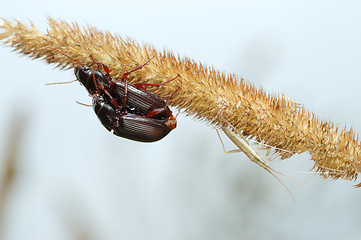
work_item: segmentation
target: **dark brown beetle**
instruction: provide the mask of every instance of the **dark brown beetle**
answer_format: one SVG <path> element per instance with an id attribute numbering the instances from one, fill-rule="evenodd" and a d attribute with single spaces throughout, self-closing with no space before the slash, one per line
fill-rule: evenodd
<path id="1" fill-rule="evenodd" d="M 113 105 L 102 96 L 94 95 L 93 98 L 93 108 L 99 119 L 105 128 L 110 131 L 115 135 L 126 138 L 132 140 L 142 142 L 154 142 L 159 140 L 163 138 L 172 130 L 176 127 L 176 120 L 171 114 L 170 117 L 163 120 L 145 117 L 139 114 L 127 113 L 119 115 Z"/>
<path id="2" fill-rule="evenodd" d="M 134 71 L 134 69 L 125 73 L 120 81 L 115 82 L 110 80 L 109 73 L 104 74 L 102 71 L 90 69 L 89 67 L 78 65 L 74 70 L 77 80 L 86 88 L 90 95 L 98 94 L 99 95 L 107 95 L 114 106 L 120 109 L 124 109 L 133 113 L 151 118 L 161 119 L 165 119 L 170 117 L 172 113 L 167 104 L 158 97 L 143 88 L 127 83 L 126 77 L 129 73 Z M 174 78 L 164 83 L 172 81 L 176 78 Z M 150 84 L 148 85 L 159 86 L 156 84 Z M 140 69 L 138 66 L 136 70 Z"/>
<path id="3" fill-rule="evenodd" d="M 109 70 L 106 65 L 93 61 L 97 66 L 102 66 L 106 73 L 105 74 L 101 71 L 92 69 L 86 66 L 57 50 L 58 52 L 71 59 L 79 64 L 74 70 L 77 79 L 87 90 L 93 97 L 93 108 L 99 119 L 105 128 L 109 131 L 118 136 L 137 141 L 144 142 L 154 142 L 159 140 L 166 136 L 170 131 L 176 128 L 176 119 L 172 114 L 167 103 L 163 101 L 155 95 L 145 90 L 142 86 L 147 85 L 158 86 L 163 84 L 139 84 L 136 86 L 132 85 L 127 82 L 127 77 L 130 73 L 140 69 L 152 59 L 150 59 L 142 65 L 124 73 L 120 81 L 112 81 L 109 74 Z M 179 88 L 169 97 L 168 101 L 179 89 Z M 174 80 L 175 78 L 168 81 Z"/>

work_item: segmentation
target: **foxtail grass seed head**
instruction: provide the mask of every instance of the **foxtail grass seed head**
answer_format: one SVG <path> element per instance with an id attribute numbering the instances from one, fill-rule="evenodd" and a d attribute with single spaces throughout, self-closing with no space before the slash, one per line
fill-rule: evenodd
<path id="1" fill-rule="evenodd" d="M 109 68 L 111 77 L 118 80 L 126 70 L 132 69 L 154 56 L 152 60 L 140 70 L 129 75 L 129 83 L 135 83 L 139 82 L 160 84 L 173 78 L 179 74 L 182 81 L 182 87 L 172 98 L 170 105 L 183 110 L 188 114 L 205 121 L 217 127 L 226 127 L 230 124 L 244 135 L 270 147 L 274 147 L 274 154 L 282 159 L 286 159 L 297 153 L 308 152 L 315 163 L 314 168 L 321 176 L 336 179 L 356 180 L 361 167 L 360 160 L 360 144 L 352 129 L 347 132 L 346 128 L 340 131 L 332 122 L 322 120 L 299 104 L 283 96 L 267 94 L 263 89 L 256 89 L 253 85 L 234 75 L 220 72 L 187 58 L 181 58 L 168 51 L 159 51 L 150 46 L 142 46 L 132 40 L 124 39 L 117 35 L 102 31 L 90 26 L 82 27 L 75 23 L 71 24 L 48 17 L 48 26 L 47 34 L 40 33 L 32 23 L 28 26 L 18 21 L 13 22 L 3 19 L 0 29 L 0 39 L 4 45 L 11 46 L 16 51 L 34 59 L 41 58 L 49 63 L 65 69 L 73 67 L 74 62 L 53 49 L 58 50 L 86 65 L 96 68 L 90 56 L 97 62 L 105 63 Z M 158 88 L 150 86 L 149 91 L 166 100 L 179 86 L 178 81 L 173 81 Z"/>

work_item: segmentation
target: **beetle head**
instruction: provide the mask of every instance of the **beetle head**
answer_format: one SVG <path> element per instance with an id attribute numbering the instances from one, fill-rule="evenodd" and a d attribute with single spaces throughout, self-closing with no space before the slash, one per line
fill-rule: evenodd
<path id="1" fill-rule="evenodd" d="M 74 72 L 77 79 L 88 91 L 91 95 L 98 93 L 99 93 L 104 89 L 108 89 L 110 84 L 107 78 L 101 71 L 92 69 L 86 66 L 83 66 L 79 65 L 74 68 Z"/>

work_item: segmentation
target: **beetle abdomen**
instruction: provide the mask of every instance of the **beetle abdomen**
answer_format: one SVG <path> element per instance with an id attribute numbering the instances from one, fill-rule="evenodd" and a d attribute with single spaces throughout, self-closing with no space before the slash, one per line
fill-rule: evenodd
<path id="1" fill-rule="evenodd" d="M 126 138 L 132 140 L 142 142 L 154 142 L 159 140 L 165 137 L 173 128 L 169 127 L 167 124 L 168 119 L 162 120 L 152 118 L 144 117 L 140 115 L 131 113 L 119 114 L 114 108 L 103 96 L 93 95 L 93 107 L 95 112 L 102 124 L 107 130 L 120 137 Z"/>
<path id="2" fill-rule="evenodd" d="M 122 137 L 137 141 L 144 142 L 154 142 L 159 140 L 163 138 L 172 130 L 163 121 L 159 120 L 128 113 L 120 117 L 119 122 L 113 130 L 113 134 Z"/>
<path id="3" fill-rule="evenodd" d="M 138 115 L 145 115 L 155 109 L 160 108 L 165 108 L 167 104 L 155 95 L 145 90 L 136 87 L 128 83 L 127 104 L 132 108 L 136 108 Z M 116 99 L 118 103 L 122 103 L 125 96 L 125 84 L 122 80 L 117 82 L 112 82 L 109 91 L 110 95 Z"/>

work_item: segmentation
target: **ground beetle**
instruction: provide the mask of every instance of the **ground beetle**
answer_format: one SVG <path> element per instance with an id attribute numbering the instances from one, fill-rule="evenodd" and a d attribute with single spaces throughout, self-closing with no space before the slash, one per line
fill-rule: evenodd
<path id="1" fill-rule="evenodd" d="M 130 113 L 119 114 L 111 103 L 105 99 L 105 96 L 93 95 L 93 108 L 99 119 L 103 125 L 108 131 L 112 131 L 115 135 L 129 139 L 141 142 L 154 142 L 159 140 L 163 138 L 172 130 L 176 127 L 176 119 L 171 115 L 163 120 L 156 119 L 142 116 L 138 114 Z"/>
<path id="2" fill-rule="evenodd" d="M 159 140 L 166 136 L 170 131 L 176 128 L 176 119 L 172 114 L 168 106 L 168 102 L 179 89 L 179 87 L 168 99 L 166 103 L 155 95 L 145 90 L 143 86 L 146 85 L 159 86 L 164 84 L 141 84 L 133 85 L 128 83 L 127 76 L 131 73 L 140 69 L 152 59 L 150 59 L 142 65 L 124 73 L 122 77 L 119 81 L 113 81 L 110 76 L 108 67 L 106 65 L 93 61 L 97 65 L 103 67 L 105 74 L 101 71 L 90 68 L 71 58 L 58 50 L 56 50 L 60 53 L 78 63 L 74 70 L 75 75 L 77 79 L 87 90 L 93 98 L 93 108 L 99 119 L 105 128 L 109 131 L 118 136 L 141 142 L 154 142 Z M 174 78 L 164 83 L 166 83 L 176 79 L 179 75 Z"/>

